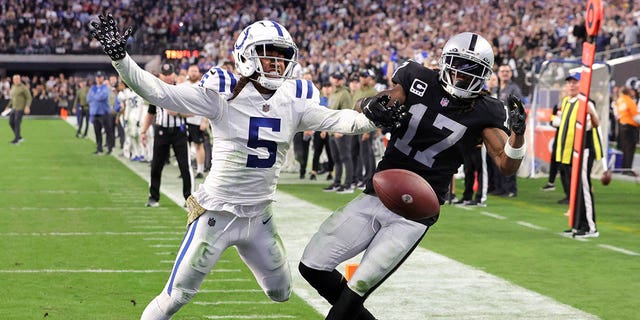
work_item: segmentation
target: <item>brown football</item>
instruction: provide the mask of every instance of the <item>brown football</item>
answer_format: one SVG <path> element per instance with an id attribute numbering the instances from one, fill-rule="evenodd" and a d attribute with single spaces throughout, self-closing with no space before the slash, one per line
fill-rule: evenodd
<path id="1" fill-rule="evenodd" d="M 601 180 L 602 185 L 606 186 L 610 184 L 612 177 L 611 171 L 605 171 L 602 173 Z"/>
<path id="2" fill-rule="evenodd" d="M 423 178 L 414 172 L 402 169 L 388 169 L 376 173 L 373 177 L 373 186 L 376 193 L 383 204 L 390 210 L 399 215 L 411 220 L 420 220 L 432 217 L 438 214 L 440 210 L 439 200 L 430 184 Z"/>

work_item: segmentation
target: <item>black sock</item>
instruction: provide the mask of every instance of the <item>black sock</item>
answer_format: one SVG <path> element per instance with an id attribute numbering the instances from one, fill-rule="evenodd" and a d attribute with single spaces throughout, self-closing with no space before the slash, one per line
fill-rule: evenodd
<path id="1" fill-rule="evenodd" d="M 347 320 L 356 319 L 360 320 L 369 319 L 374 319 L 372 315 L 363 307 L 364 297 L 360 296 L 348 287 L 345 287 L 338 301 L 334 304 L 326 318 L 326 320 Z"/>
<path id="2" fill-rule="evenodd" d="M 352 292 L 347 286 L 347 281 L 340 272 L 336 270 L 328 271 L 323 271 L 310 268 L 300 262 L 299 266 L 299 270 L 301 274 L 318 292 L 325 299 L 332 305 L 336 304 L 345 290 Z M 375 317 L 360 303 L 360 311 L 358 316 L 351 319 L 360 320 L 375 320 Z"/>
<path id="3" fill-rule="evenodd" d="M 339 298 L 343 290 L 347 286 L 347 282 L 341 273 L 336 270 L 328 271 L 323 271 L 310 268 L 300 262 L 299 266 L 299 270 L 301 274 L 306 280 L 310 284 L 317 290 L 320 295 L 333 305 Z"/>

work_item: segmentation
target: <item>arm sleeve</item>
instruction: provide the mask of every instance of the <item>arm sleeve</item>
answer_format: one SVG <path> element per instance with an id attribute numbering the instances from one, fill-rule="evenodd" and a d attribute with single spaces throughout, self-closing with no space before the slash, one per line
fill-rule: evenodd
<path id="1" fill-rule="evenodd" d="M 111 62 L 125 83 L 135 92 L 141 96 L 151 104 L 157 105 L 172 111 L 203 116 L 212 119 L 217 118 L 220 113 L 221 107 L 226 101 L 215 91 L 193 86 L 178 86 L 166 84 L 158 78 L 140 68 L 132 59 L 128 54 L 124 59 Z"/>
<path id="2" fill-rule="evenodd" d="M 358 134 L 370 131 L 375 130 L 376 126 L 363 114 L 350 109 L 337 110 L 333 110 L 323 107 L 317 104 L 306 107 L 297 131 L 313 130 L 318 131 L 326 131 L 337 132 L 347 134 Z"/>
<path id="3" fill-rule="evenodd" d="M 100 85 L 102 86 L 98 87 L 95 97 L 98 100 L 104 100 L 109 98 L 110 91 L 108 87 L 104 85 Z"/>
<path id="4" fill-rule="evenodd" d="M 29 106 L 30 108 L 33 99 L 32 95 L 30 91 L 30 89 L 25 87 L 25 90 L 26 102 L 25 106 Z"/>
<path id="5" fill-rule="evenodd" d="M 79 103 L 79 94 L 76 90 L 76 93 L 72 104 L 71 107 L 72 110 L 75 110 L 75 106 L 76 108 L 78 101 Z"/>

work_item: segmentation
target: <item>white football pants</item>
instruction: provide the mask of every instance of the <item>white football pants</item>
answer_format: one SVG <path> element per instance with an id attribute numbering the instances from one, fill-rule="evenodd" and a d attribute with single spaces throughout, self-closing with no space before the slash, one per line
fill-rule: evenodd
<path id="1" fill-rule="evenodd" d="M 282 243 L 274 225 L 271 206 L 268 206 L 262 215 L 251 218 L 241 218 L 227 212 L 207 211 L 189 226 L 181 245 L 169 279 L 163 290 L 146 308 L 141 317 L 142 320 L 170 319 L 181 307 L 189 302 L 199 289 L 206 275 L 211 271 L 223 252 L 230 246 L 235 246 L 241 258 L 252 272 L 260 286 L 268 297 L 275 301 L 282 302 L 288 300 L 291 292 L 291 274 Z"/>
<path id="2" fill-rule="evenodd" d="M 341 263 L 365 251 L 357 269 L 348 283 L 350 288 L 361 296 L 367 295 L 385 280 L 392 273 L 397 269 L 407 256 L 412 252 L 427 230 L 427 226 L 417 222 L 406 219 L 388 210 L 381 202 L 378 197 L 365 194 L 361 194 L 344 207 L 338 209 L 324 221 L 305 249 L 301 261 L 307 266 L 318 270 L 332 271 Z"/>

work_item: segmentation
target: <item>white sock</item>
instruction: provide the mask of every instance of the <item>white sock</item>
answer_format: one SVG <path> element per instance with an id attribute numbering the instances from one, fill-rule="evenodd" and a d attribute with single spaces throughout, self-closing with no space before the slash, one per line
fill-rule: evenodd
<path id="1" fill-rule="evenodd" d="M 197 166 L 197 173 L 204 173 L 204 164 L 202 164 L 198 163 Z"/>

